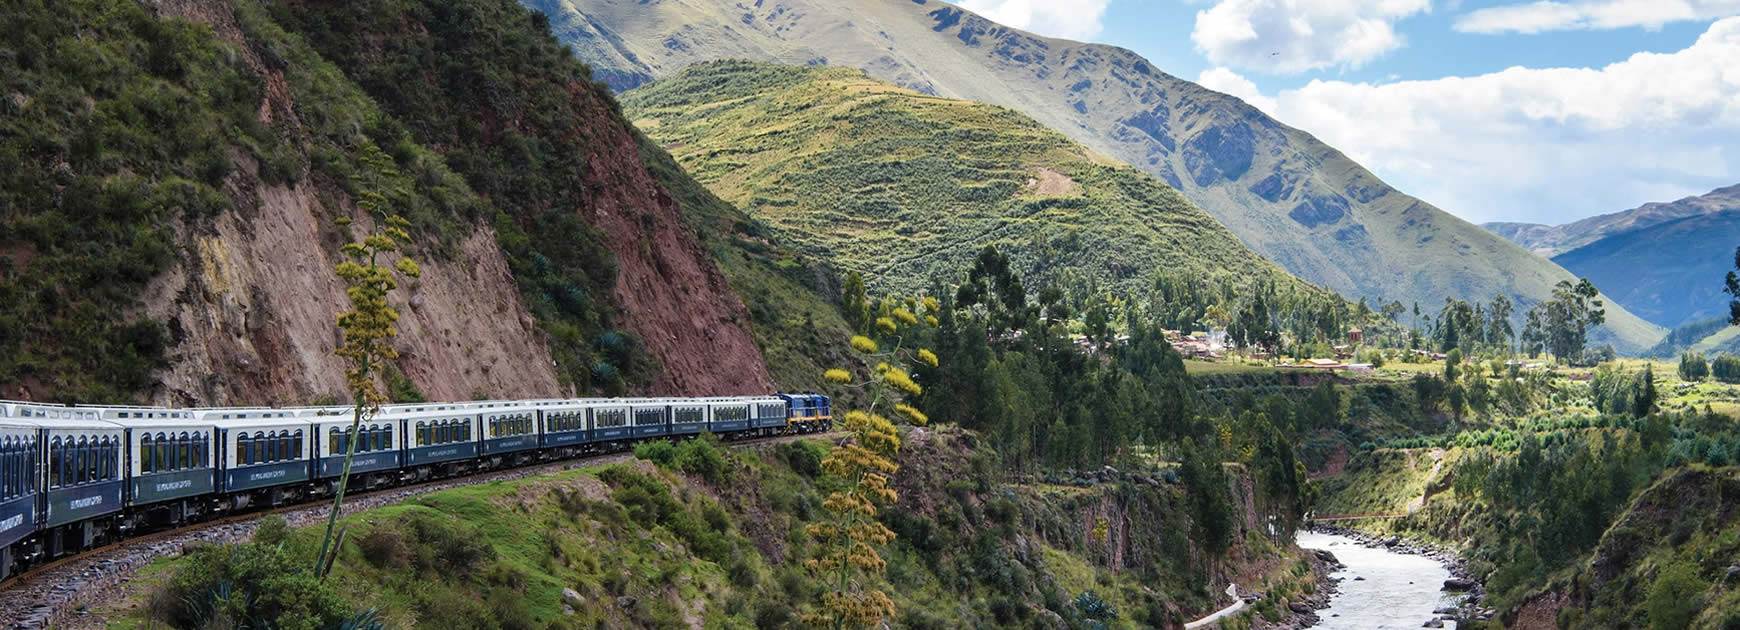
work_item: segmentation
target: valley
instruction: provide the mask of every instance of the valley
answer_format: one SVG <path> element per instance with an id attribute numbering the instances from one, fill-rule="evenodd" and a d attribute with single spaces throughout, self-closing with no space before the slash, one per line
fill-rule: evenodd
<path id="1" fill-rule="evenodd" d="M 1045 36 L 996 22 L 1053 5 L 975 7 L 939 0 L 659 0 L 23 0 L 0 15 L 0 261 L 0 607 L 17 627 L 338 630 L 660 628 L 1464 628 L 1740 628 L 1740 328 L 1727 321 L 1740 186 L 1564 223 L 1471 223 L 1391 186 L 1343 152 L 1239 99 L 1176 77 L 1132 49 Z M 1416 83 L 1359 72 L 1361 62 L 1312 67 L 1312 82 Z M 1191 33 L 1192 53 L 1222 65 L 1219 44 Z M 1274 90 L 1288 74 L 1240 67 Z M 1215 18 L 1222 2 L 1178 10 Z"/>

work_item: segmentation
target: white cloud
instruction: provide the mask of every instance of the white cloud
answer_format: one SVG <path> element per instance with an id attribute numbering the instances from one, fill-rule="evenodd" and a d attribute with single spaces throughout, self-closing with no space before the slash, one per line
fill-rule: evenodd
<path id="1" fill-rule="evenodd" d="M 1191 37 L 1197 49 L 1215 64 L 1275 73 L 1290 73 L 1335 66 L 1357 68 L 1405 44 L 1393 25 L 1398 20 L 1430 10 L 1430 0 L 1219 0 L 1214 6 L 1197 12 Z"/>
<path id="2" fill-rule="evenodd" d="M 1102 29 L 1101 19 L 1110 0 L 958 0 L 960 5 L 995 22 L 1046 36 L 1085 41 L 1099 34 Z"/>
<path id="3" fill-rule="evenodd" d="M 1647 201 L 1664 201 L 1740 182 L 1740 63 L 1740 17 L 1714 22 L 1693 46 L 1671 54 L 1641 53 L 1601 68 L 1512 68 L 1486 75 L 1376 84 L 1315 80 L 1302 87 L 1264 97 L 1250 82 L 1223 68 L 1203 73 L 1203 83 L 1237 95 L 1288 124 L 1307 130 L 1372 170 L 1393 185 L 1472 221 L 1529 220 L 1556 223 L 1595 213 L 1622 210 Z"/>
<path id="4" fill-rule="evenodd" d="M 1265 112 L 1272 112 L 1277 108 L 1274 100 L 1261 94 L 1259 89 L 1254 83 L 1233 71 L 1223 67 L 1216 67 L 1200 72 L 1196 82 L 1204 87 L 1237 97 Z"/>
<path id="5" fill-rule="evenodd" d="M 1740 0 L 1586 0 L 1579 2 L 1561 2 L 1553 0 L 1541 0 L 1532 3 L 1504 5 L 1475 10 L 1458 18 L 1454 26 L 1457 31 L 1489 34 L 1511 32 L 1528 34 L 1559 30 L 1608 29 L 1639 27 L 1653 30 L 1672 22 L 1711 19 L 1740 15 Z"/>

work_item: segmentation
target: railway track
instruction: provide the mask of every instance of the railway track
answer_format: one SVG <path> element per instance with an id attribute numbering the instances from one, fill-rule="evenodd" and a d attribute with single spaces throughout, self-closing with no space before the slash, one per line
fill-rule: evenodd
<path id="1" fill-rule="evenodd" d="M 250 538 L 261 517 L 281 514 L 292 528 L 323 521 L 330 509 L 328 501 L 315 501 L 239 514 L 172 529 L 143 534 L 40 565 L 0 583 L 0 617 L 11 630 L 29 630 L 76 625 L 84 607 L 95 598 L 128 582 L 133 574 L 156 558 L 176 554 L 194 544 L 238 542 Z M 474 484 L 522 479 L 575 469 L 633 460 L 631 451 L 621 451 L 382 489 L 349 494 L 340 510 L 343 516 L 396 503 L 415 496 Z M 831 439 L 843 436 L 845 432 L 825 432 L 808 434 L 788 435 L 725 443 L 727 447 L 736 450 L 806 438 Z"/>

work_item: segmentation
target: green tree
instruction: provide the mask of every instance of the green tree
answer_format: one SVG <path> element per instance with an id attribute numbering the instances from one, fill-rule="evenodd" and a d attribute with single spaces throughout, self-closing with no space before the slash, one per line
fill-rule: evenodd
<path id="1" fill-rule="evenodd" d="M 1539 312 L 1540 329 L 1546 349 L 1561 361 L 1579 362 L 1587 342 L 1589 328 L 1602 324 L 1605 320 L 1604 306 L 1596 288 L 1585 278 L 1576 283 L 1564 279 L 1556 284 L 1551 299 L 1535 306 L 1531 311 L 1531 323 Z"/>
<path id="2" fill-rule="evenodd" d="M 1690 562 L 1680 561 L 1668 565 L 1659 572 L 1649 590 L 1645 604 L 1651 627 L 1660 630 L 1679 630 L 1688 628 L 1702 606 L 1708 586 L 1698 574 L 1696 565 Z"/>
<path id="3" fill-rule="evenodd" d="M 1653 371 L 1653 364 L 1646 363 L 1645 370 L 1639 378 L 1639 382 L 1634 388 L 1635 392 L 1633 397 L 1632 412 L 1633 417 L 1644 417 L 1652 413 L 1659 396 L 1654 382 Z"/>
<path id="4" fill-rule="evenodd" d="M 870 322 L 870 313 L 864 280 L 859 272 L 853 271 L 848 274 L 843 283 L 841 299 L 842 314 L 846 322 L 853 332 L 858 333 L 869 332 L 867 327 Z"/>
<path id="5" fill-rule="evenodd" d="M 1701 381 L 1709 375 L 1710 371 L 1708 362 L 1702 353 L 1694 352 L 1687 352 L 1682 354 L 1678 369 L 1678 374 L 1682 380 L 1693 382 Z"/>
<path id="6" fill-rule="evenodd" d="M 1486 336 L 1487 342 L 1492 345 L 1503 349 L 1503 354 L 1508 356 L 1515 334 L 1510 320 L 1513 313 L 1514 306 L 1511 300 L 1503 294 L 1495 296 L 1485 311 L 1488 318 Z"/>
<path id="7" fill-rule="evenodd" d="M 348 482 L 356 446 L 361 440 L 354 439 L 364 418 L 374 415 L 388 398 L 379 381 L 390 361 L 399 356 L 389 342 L 398 334 L 395 325 L 399 315 L 388 303 L 388 295 L 397 288 L 397 276 L 418 277 L 421 269 L 410 257 L 400 255 L 390 267 L 385 261 L 410 241 L 409 222 L 392 210 L 393 202 L 382 191 L 386 180 L 397 175 L 390 157 L 372 144 L 364 144 L 359 160 L 366 170 L 354 176 L 360 190 L 357 205 L 371 219 L 374 230 L 340 248 L 349 259 L 335 266 L 335 274 L 346 283 L 351 310 L 339 315 L 337 321 L 344 342 L 334 353 L 346 361 L 346 378 L 354 406 L 353 422 L 344 441 L 348 444 L 325 534 L 316 561 L 315 574 L 323 578 L 329 565 L 328 556 Z M 339 218 L 339 225 L 356 231 L 349 218 Z"/>

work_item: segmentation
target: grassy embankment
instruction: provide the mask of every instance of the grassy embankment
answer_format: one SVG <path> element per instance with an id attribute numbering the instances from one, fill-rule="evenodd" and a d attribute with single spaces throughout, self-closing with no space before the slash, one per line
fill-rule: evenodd
<path id="1" fill-rule="evenodd" d="M 332 577 L 357 609 L 376 608 L 391 627 L 421 628 L 762 627 L 796 627 L 798 613 L 819 595 L 818 578 L 802 566 L 814 549 L 802 525 L 822 516 L 821 499 L 835 481 L 819 474 L 822 443 L 803 441 L 731 451 L 692 446 L 646 453 L 670 466 L 645 461 L 442 491 L 344 518 L 348 533 Z M 1083 486 L 996 482 L 998 467 L 970 434 L 942 428 L 909 440 L 896 481 L 902 497 L 882 518 L 900 537 L 886 550 L 888 586 L 899 610 L 896 625 L 917 628 L 1006 626 L 1077 627 L 1097 620 L 1111 627 L 1167 626 L 1217 607 L 1206 584 L 1230 581 L 1270 593 L 1271 601 L 1232 620 L 1227 627 L 1249 627 L 1256 616 L 1282 617 L 1285 598 L 1314 589 L 1307 565 L 1249 529 L 1226 558 L 1208 559 L 1193 549 L 1179 485 L 1124 482 Z M 141 575 L 128 599 L 95 612 L 122 627 L 144 627 L 180 598 L 171 575 L 202 562 L 183 557 L 159 561 Z M 282 539 L 293 554 L 317 545 L 320 527 L 289 531 Z"/>

